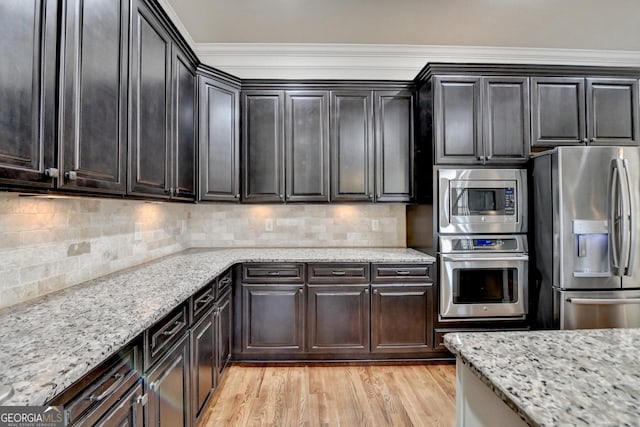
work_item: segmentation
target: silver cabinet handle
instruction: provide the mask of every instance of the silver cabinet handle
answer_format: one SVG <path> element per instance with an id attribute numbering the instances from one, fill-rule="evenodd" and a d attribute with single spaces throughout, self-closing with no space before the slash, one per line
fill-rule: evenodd
<path id="1" fill-rule="evenodd" d="M 608 305 L 631 304 L 640 304 L 640 298 L 610 298 L 612 299 L 604 298 L 567 298 L 566 301 L 573 304 L 580 305 Z"/>
<path id="2" fill-rule="evenodd" d="M 330 273 L 334 276 L 344 276 L 346 275 L 346 271 L 333 271 Z"/>
<path id="3" fill-rule="evenodd" d="M 205 305 L 209 303 L 214 299 L 212 295 L 209 295 L 205 298 L 204 298 L 196 300 L 196 304 L 197 306 L 201 306 Z"/>
<path id="4" fill-rule="evenodd" d="M 586 138 L 582 138 L 581 141 L 581 142 L 585 144 L 589 142 L 589 139 L 585 137 Z"/>
<path id="5" fill-rule="evenodd" d="M 410 271 L 402 270 L 400 271 L 396 271 L 396 275 L 410 275 L 411 273 Z"/>
<path id="6" fill-rule="evenodd" d="M 48 168 L 44 170 L 44 174 L 48 177 L 53 178 L 59 178 L 59 170 L 56 168 Z"/>
<path id="7" fill-rule="evenodd" d="M 177 321 L 173 324 L 175 325 L 173 329 L 167 331 L 163 331 L 162 335 L 169 336 L 173 335 L 176 333 L 184 326 L 185 326 L 185 323 L 182 321 Z"/>
<path id="8" fill-rule="evenodd" d="M 134 402 L 136 405 L 140 405 L 145 406 L 148 404 L 148 395 L 146 394 L 137 396 Z"/>
<path id="9" fill-rule="evenodd" d="M 72 180 L 77 180 L 77 172 L 75 171 L 67 171 L 69 172 L 65 172 L 65 177 L 69 180 L 74 181 Z"/>
<path id="10" fill-rule="evenodd" d="M 120 373 L 116 373 L 111 377 L 115 380 L 113 384 L 104 391 L 104 392 L 97 396 L 93 394 L 88 397 L 88 401 L 95 402 L 101 401 L 113 394 L 120 385 L 121 381 L 118 381 L 124 376 Z"/>
<path id="11" fill-rule="evenodd" d="M 272 271 L 268 272 L 268 275 L 273 276 L 279 276 L 280 274 L 280 272 L 278 271 Z"/>

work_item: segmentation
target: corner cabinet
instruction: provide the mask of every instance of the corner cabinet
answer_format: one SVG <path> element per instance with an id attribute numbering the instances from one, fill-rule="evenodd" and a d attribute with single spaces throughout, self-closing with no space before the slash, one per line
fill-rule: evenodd
<path id="1" fill-rule="evenodd" d="M 215 76 L 199 75 L 199 114 L 200 174 L 199 199 L 209 201 L 223 201 L 240 202 L 240 167 L 239 96 L 240 92 L 239 87 L 219 81 Z"/>
<path id="2" fill-rule="evenodd" d="M 28 2 L 22 1 L 0 2 L 0 36 L 3 56 L 0 65 L 0 185 L 47 188 L 53 188 L 59 173 L 55 156 L 56 141 L 57 75 L 57 62 L 58 0 L 37 0 Z"/>
<path id="3" fill-rule="evenodd" d="M 172 40 L 170 34 L 153 10 L 144 1 L 140 0 L 135 3 L 132 19 L 130 81 L 129 189 L 129 194 L 170 198 L 183 198 L 192 200 L 194 196 L 195 146 L 195 64 L 191 63 Z"/>
<path id="4" fill-rule="evenodd" d="M 505 163 L 510 164 L 525 163 L 528 157 L 530 136 L 529 90 L 529 81 L 528 77 L 496 76 L 487 77 L 475 76 L 434 76 L 433 81 L 433 135 L 435 147 L 435 163 L 440 164 L 494 164 Z"/>
<path id="5" fill-rule="evenodd" d="M 638 90 L 638 79 L 628 78 L 539 77 L 532 79 L 532 147 L 553 147 L 559 145 L 638 145 L 640 120 Z"/>

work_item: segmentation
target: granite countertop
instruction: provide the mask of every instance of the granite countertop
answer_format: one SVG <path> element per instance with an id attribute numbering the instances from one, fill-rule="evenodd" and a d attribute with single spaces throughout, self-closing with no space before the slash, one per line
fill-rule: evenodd
<path id="1" fill-rule="evenodd" d="M 603 329 L 595 330 L 466 333 L 454 333 L 445 335 L 445 345 L 526 422 L 534 426 L 640 426 L 640 329 Z"/>
<path id="2" fill-rule="evenodd" d="M 257 249 L 193 249 L 87 282 L 37 299 L 30 302 L 0 310 L 0 385 L 12 385 L 15 394 L 2 405 L 42 405 L 76 381 L 204 286 L 229 267 L 240 262 L 354 262 L 423 263 L 434 263 L 433 257 L 411 249 L 365 248 L 332 249 L 328 248 L 301 248 L 289 249 L 261 248 Z"/>

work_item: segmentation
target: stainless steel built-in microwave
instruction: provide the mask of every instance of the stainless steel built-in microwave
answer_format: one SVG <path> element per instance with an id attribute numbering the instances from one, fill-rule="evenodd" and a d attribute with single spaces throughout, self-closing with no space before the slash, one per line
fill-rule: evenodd
<path id="1" fill-rule="evenodd" d="M 523 233 L 527 231 L 526 182 L 526 169 L 448 169 L 442 168 L 437 170 L 438 194 L 439 202 L 438 217 L 440 233 Z"/>

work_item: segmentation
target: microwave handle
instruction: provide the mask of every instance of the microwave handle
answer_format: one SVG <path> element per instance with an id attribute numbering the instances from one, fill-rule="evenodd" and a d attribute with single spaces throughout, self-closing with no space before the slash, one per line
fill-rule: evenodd
<path id="1" fill-rule="evenodd" d="M 528 255 L 513 255 L 490 257 L 467 256 L 465 257 L 459 256 L 443 255 L 442 257 L 444 261 L 458 262 L 462 262 L 489 261 L 528 261 L 529 259 Z"/>

